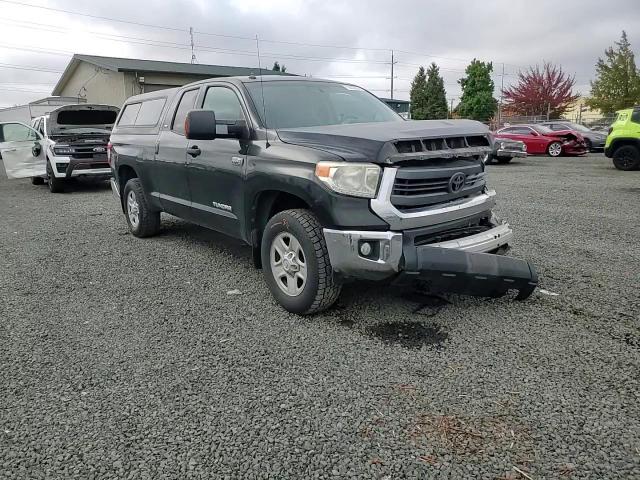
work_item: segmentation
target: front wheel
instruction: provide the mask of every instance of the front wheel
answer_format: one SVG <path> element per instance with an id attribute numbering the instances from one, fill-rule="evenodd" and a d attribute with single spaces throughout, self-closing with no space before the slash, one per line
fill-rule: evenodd
<path id="1" fill-rule="evenodd" d="M 632 145 L 625 145 L 616 149 L 613 154 L 612 158 L 614 166 L 619 170 L 628 171 L 635 170 L 640 168 L 640 150 L 636 147 Z"/>
<path id="2" fill-rule="evenodd" d="M 341 285 L 335 281 L 322 229 L 315 215 L 309 211 L 300 209 L 282 211 L 272 217 L 267 224 L 262 237 L 261 252 L 263 271 L 267 285 L 275 298 L 287 311 L 298 314 L 311 314 L 327 309 L 337 301 L 341 290 Z"/>
<path id="3" fill-rule="evenodd" d="M 562 144 L 559 142 L 553 142 L 548 145 L 547 150 L 548 155 L 552 157 L 558 157 L 561 155 L 562 151 Z"/>
<path id="4" fill-rule="evenodd" d="M 47 178 L 47 184 L 51 193 L 60 193 L 64 192 L 65 183 L 65 179 L 56 178 L 53 172 L 50 162 L 47 160 L 46 168 Z"/>
<path id="5" fill-rule="evenodd" d="M 512 159 L 512 157 L 498 157 L 497 160 L 498 164 L 508 164 Z"/>
<path id="6" fill-rule="evenodd" d="M 43 185 L 44 183 L 44 178 L 40 177 L 32 177 L 31 180 L 32 185 Z"/>

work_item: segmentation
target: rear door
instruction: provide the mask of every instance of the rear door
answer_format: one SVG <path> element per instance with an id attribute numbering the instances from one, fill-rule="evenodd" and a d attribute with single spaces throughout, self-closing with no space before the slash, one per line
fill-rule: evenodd
<path id="1" fill-rule="evenodd" d="M 2 159 L 5 175 L 10 179 L 44 176 L 46 172 L 46 159 L 41 136 L 32 128 L 24 124 L 17 122 L 7 122 L 5 123 L 0 123 L 0 158 Z"/>
<path id="2" fill-rule="evenodd" d="M 186 150 L 189 143 L 185 136 L 184 124 L 186 119 L 187 113 L 195 108 L 195 103 L 201 87 L 186 90 L 177 96 L 174 105 L 167 114 L 166 125 L 161 131 L 158 137 L 152 175 L 153 175 L 155 191 L 150 193 L 159 198 L 164 210 L 179 217 L 190 219 L 192 215 L 191 208 L 191 197 L 188 184 L 186 167 L 187 157 Z"/>
<path id="3" fill-rule="evenodd" d="M 195 140 L 189 141 L 188 148 L 192 150 L 199 149 L 200 154 L 194 156 L 187 154 L 187 168 L 194 219 L 198 223 L 235 237 L 242 237 L 241 226 L 237 215 L 243 211 L 244 198 L 243 194 L 244 190 L 243 183 L 246 161 L 247 141 L 233 138 L 218 138 L 209 141 Z M 207 84 L 201 109 L 215 111 L 217 128 L 224 130 L 224 125 L 246 124 L 248 118 L 238 93 L 232 85 L 223 83 Z"/>

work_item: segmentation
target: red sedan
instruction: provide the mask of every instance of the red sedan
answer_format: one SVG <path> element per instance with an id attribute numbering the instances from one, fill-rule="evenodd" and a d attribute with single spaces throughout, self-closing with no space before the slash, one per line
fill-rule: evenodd
<path id="1" fill-rule="evenodd" d="M 553 157 L 557 157 L 561 155 L 582 155 L 588 152 L 587 144 L 581 134 L 572 130 L 561 130 L 555 131 L 545 126 L 533 124 L 531 125 L 516 125 L 502 128 L 495 133 L 495 138 L 507 138 L 521 141 L 526 144 L 528 154 L 547 154 Z"/>

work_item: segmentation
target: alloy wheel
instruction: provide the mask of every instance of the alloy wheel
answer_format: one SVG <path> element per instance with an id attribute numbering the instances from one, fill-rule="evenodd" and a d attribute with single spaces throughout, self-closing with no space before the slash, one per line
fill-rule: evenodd
<path id="1" fill-rule="evenodd" d="M 560 155 L 562 151 L 562 147 L 560 143 L 555 142 L 549 145 L 549 153 L 552 157 L 556 157 Z"/>
<path id="2" fill-rule="evenodd" d="M 140 211 L 138 202 L 134 192 L 130 191 L 127 197 L 127 211 L 129 220 L 131 224 L 134 229 L 138 227 L 140 220 Z"/>
<path id="3" fill-rule="evenodd" d="M 290 296 L 299 296 L 303 291 L 307 281 L 307 267 L 305 254 L 300 243 L 295 236 L 288 232 L 282 232 L 275 237 L 272 243 L 270 251 L 270 263 L 271 271 L 279 288 L 286 294 Z"/>

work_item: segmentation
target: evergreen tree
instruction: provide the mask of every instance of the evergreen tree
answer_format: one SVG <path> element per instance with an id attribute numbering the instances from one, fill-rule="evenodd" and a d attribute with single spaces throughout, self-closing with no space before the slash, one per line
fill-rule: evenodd
<path id="1" fill-rule="evenodd" d="M 604 114 L 609 114 L 621 109 L 630 107 L 640 103 L 640 71 L 636 68 L 634 53 L 624 30 L 619 42 L 615 42 L 616 48 L 610 46 L 605 52 L 605 59 L 599 58 L 596 67 L 596 80 L 591 82 L 591 97 L 587 101 L 588 106 L 601 110 Z"/>
<path id="2" fill-rule="evenodd" d="M 426 89 L 426 75 L 424 67 L 420 66 L 418 71 L 412 82 L 410 93 L 411 111 L 411 118 L 415 120 L 422 120 L 427 118 L 426 108 L 427 104 Z"/>
<path id="3" fill-rule="evenodd" d="M 283 63 L 283 65 L 280 65 L 278 61 L 275 61 L 272 68 L 272 71 L 275 71 L 285 73 L 286 71 L 286 67 Z"/>
<path id="4" fill-rule="evenodd" d="M 465 69 L 466 76 L 459 80 L 462 90 L 462 96 L 456 110 L 461 117 L 486 122 L 494 115 L 497 109 L 498 101 L 493 97 L 494 87 L 494 83 L 491 77 L 493 66 L 491 62 L 484 63 L 475 59 Z"/>
<path id="5" fill-rule="evenodd" d="M 426 73 L 427 77 L 425 91 L 426 97 L 425 114 L 427 119 L 442 119 L 447 118 L 448 111 L 443 78 L 439 75 L 439 67 L 433 62 L 429 67 Z"/>

